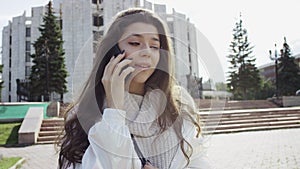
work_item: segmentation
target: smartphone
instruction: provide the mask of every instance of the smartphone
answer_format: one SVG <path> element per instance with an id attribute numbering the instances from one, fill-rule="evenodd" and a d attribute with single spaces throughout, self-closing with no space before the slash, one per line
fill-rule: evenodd
<path id="1" fill-rule="evenodd" d="M 111 57 L 115 56 L 115 57 L 122 53 L 123 53 L 119 47 L 118 44 L 115 44 L 107 53 L 108 56 Z"/>

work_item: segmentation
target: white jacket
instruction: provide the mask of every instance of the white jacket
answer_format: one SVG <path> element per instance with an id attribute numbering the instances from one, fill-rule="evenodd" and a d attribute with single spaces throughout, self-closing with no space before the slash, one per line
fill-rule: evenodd
<path id="1" fill-rule="evenodd" d="M 76 164 L 75 169 L 141 169 L 141 163 L 134 149 L 133 143 L 128 128 L 125 124 L 125 118 L 126 112 L 121 110 L 106 108 L 101 122 L 96 123 L 93 127 L 89 130 L 88 137 L 90 144 L 85 153 L 82 160 L 82 164 Z M 191 145 L 193 149 L 193 153 L 190 159 L 190 164 L 185 168 L 189 169 L 207 169 L 211 168 L 211 167 L 206 156 L 205 148 L 203 143 L 203 137 L 195 138 L 196 131 L 194 125 L 186 118 L 183 123 L 183 129 L 182 127 L 183 136 Z M 170 169 L 183 169 L 186 165 L 187 161 L 182 152 L 180 148 L 179 148 L 171 164 Z M 72 165 L 69 169 L 73 169 Z"/>

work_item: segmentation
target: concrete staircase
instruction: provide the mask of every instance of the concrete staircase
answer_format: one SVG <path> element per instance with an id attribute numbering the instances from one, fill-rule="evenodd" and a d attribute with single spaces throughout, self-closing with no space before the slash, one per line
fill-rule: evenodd
<path id="1" fill-rule="evenodd" d="M 262 109 L 240 110 L 215 111 L 205 112 L 201 112 L 200 115 L 204 124 L 203 131 L 204 134 L 215 134 L 228 133 L 248 131 L 254 131 L 275 129 L 294 128 L 300 128 L 300 106 L 295 108 L 276 108 Z"/>
<path id="2" fill-rule="evenodd" d="M 40 144 L 51 144 L 55 143 L 56 140 L 62 130 L 63 125 L 64 123 L 64 119 L 62 118 L 54 118 L 52 119 L 44 119 L 42 123 L 40 131 L 37 139 L 37 143 Z"/>
<path id="3" fill-rule="evenodd" d="M 278 108 L 256 109 L 232 110 L 216 111 L 212 111 L 200 112 L 200 116 L 204 125 L 202 129 L 204 134 L 217 134 L 250 131 L 268 130 L 275 129 L 296 128 L 300 128 L 300 107 L 296 107 L 294 108 Z M 54 119 L 44 119 L 42 123 L 41 129 L 37 140 L 38 144 L 53 144 L 60 133 L 63 126 L 64 122 L 63 118 L 56 118 Z"/>

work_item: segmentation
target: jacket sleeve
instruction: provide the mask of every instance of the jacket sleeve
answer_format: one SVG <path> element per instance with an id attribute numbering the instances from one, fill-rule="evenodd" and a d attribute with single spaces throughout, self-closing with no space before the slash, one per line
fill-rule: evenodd
<path id="1" fill-rule="evenodd" d="M 83 157 L 82 162 L 81 169 L 116 169 L 120 168 L 129 169 L 140 169 L 141 165 L 140 161 L 136 154 L 130 135 L 128 128 L 125 124 L 125 120 L 126 112 L 122 110 L 108 108 L 104 110 L 104 114 L 101 122 L 96 123 L 93 127 L 89 130 L 88 137 L 90 144 Z"/>

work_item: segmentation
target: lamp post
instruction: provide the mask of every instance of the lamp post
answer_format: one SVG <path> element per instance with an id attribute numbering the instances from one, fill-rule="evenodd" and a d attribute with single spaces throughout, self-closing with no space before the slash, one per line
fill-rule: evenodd
<path id="1" fill-rule="evenodd" d="M 277 63 L 279 58 L 278 57 L 277 49 L 276 47 L 276 43 L 275 46 L 274 56 L 273 57 L 272 52 L 270 49 L 269 52 L 270 56 L 269 56 L 271 60 L 275 61 L 275 78 L 276 90 L 275 92 L 277 100 L 279 98 L 278 83 L 278 68 Z"/>

